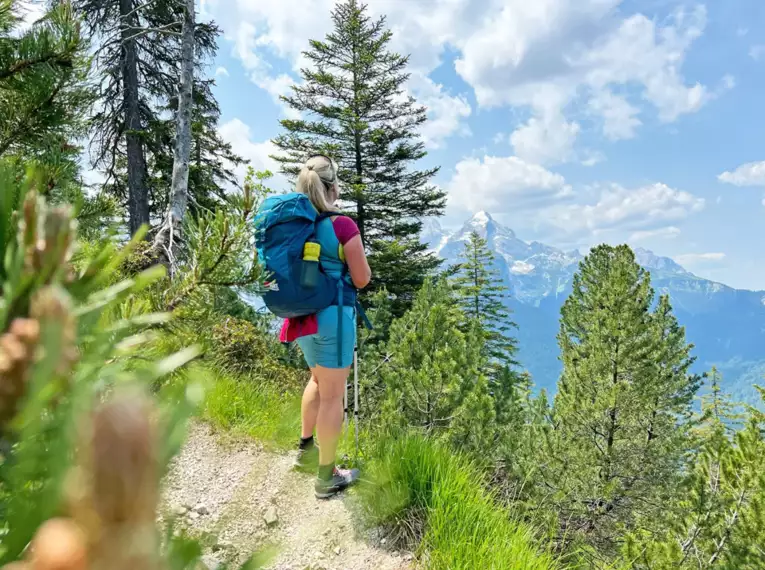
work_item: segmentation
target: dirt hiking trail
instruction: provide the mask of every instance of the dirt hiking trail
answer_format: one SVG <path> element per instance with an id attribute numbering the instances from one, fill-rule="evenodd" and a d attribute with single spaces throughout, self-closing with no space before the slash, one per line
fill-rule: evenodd
<path id="1" fill-rule="evenodd" d="M 409 570 L 413 568 L 411 555 L 385 549 L 385 541 L 374 533 L 361 530 L 351 513 L 351 501 L 342 496 L 328 501 L 318 501 L 313 495 L 313 477 L 292 471 L 293 454 L 280 455 L 264 451 L 258 444 L 217 435 L 206 423 L 195 423 L 190 428 L 186 444 L 174 461 L 164 482 L 161 517 L 178 516 L 179 525 L 188 529 L 192 534 L 205 537 L 204 567 L 213 570 L 224 563 L 241 564 L 254 552 L 270 545 L 277 547 L 277 554 L 266 568 L 273 570 Z"/>

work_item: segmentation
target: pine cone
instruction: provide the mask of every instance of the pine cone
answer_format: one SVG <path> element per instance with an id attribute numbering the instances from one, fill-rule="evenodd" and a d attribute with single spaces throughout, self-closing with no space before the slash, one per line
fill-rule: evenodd
<path id="1" fill-rule="evenodd" d="M 55 369 L 56 376 L 67 377 L 79 358 L 77 347 L 77 323 L 73 313 L 71 300 L 67 292 L 58 287 L 47 287 L 42 289 L 33 297 L 30 311 L 33 318 L 40 322 L 43 329 L 50 327 L 59 327 L 53 329 L 60 335 L 61 349 Z"/>
<path id="2" fill-rule="evenodd" d="M 79 524 L 88 530 L 90 570 L 154 570 L 158 566 L 155 522 L 159 488 L 159 445 L 151 402 L 140 394 L 121 394 L 99 408 L 93 416 L 89 426 L 80 466 L 71 474 L 67 489 L 71 512 Z"/>

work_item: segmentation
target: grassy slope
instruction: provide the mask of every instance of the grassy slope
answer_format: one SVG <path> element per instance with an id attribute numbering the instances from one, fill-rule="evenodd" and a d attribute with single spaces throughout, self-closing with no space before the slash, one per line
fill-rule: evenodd
<path id="1" fill-rule="evenodd" d="M 372 524 L 386 526 L 393 531 L 398 530 L 404 538 L 421 538 L 421 548 L 431 570 L 454 570 L 479 568 L 517 570 L 552 570 L 560 567 L 552 557 L 542 552 L 535 543 L 532 532 L 526 525 L 513 521 L 510 513 L 498 505 L 485 488 L 479 471 L 467 460 L 441 445 L 416 434 L 381 443 L 368 469 L 369 484 L 362 486 L 360 495 L 366 516 Z"/>

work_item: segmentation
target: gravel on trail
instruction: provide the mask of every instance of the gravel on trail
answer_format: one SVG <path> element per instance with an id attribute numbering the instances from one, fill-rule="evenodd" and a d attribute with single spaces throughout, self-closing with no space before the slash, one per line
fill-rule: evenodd
<path id="1" fill-rule="evenodd" d="M 267 568 L 274 570 L 408 570 L 414 567 L 411 555 L 387 550 L 382 540 L 373 533 L 360 529 L 343 495 L 328 501 L 318 501 L 313 495 L 313 478 L 292 470 L 294 454 L 273 454 L 254 443 L 220 437 L 205 423 L 193 423 L 190 428 L 186 444 L 173 462 L 163 485 L 163 497 L 160 518 L 175 517 L 181 526 L 203 539 L 206 547 L 203 563 L 210 570 L 223 563 L 241 564 L 254 552 L 273 546 L 276 553 Z"/>

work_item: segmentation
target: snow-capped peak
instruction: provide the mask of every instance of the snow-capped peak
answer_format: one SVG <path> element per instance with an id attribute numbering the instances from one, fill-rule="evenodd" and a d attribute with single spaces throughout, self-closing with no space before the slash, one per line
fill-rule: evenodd
<path id="1" fill-rule="evenodd" d="M 472 218 L 470 222 L 472 224 L 486 226 L 490 223 L 493 222 L 493 218 L 491 216 L 488 212 L 482 210 L 476 213 Z"/>

